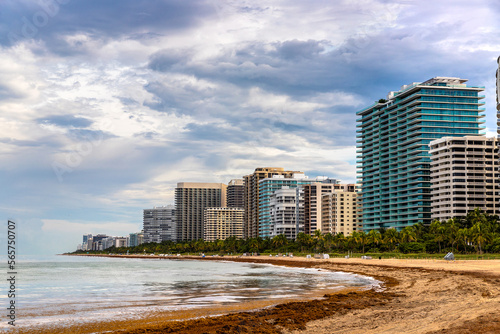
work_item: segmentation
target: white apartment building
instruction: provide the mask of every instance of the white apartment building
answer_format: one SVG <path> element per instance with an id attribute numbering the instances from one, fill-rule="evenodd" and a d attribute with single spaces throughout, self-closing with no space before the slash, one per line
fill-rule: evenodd
<path id="1" fill-rule="evenodd" d="M 224 240 L 230 237 L 234 236 L 240 239 L 243 238 L 244 208 L 228 207 L 212 207 L 204 209 L 204 234 L 203 239 L 206 241 Z"/>
<path id="2" fill-rule="evenodd" d="M 446 220 L 458 216 L 463 216 L 478 207 L 489 214 L 500 215 L 500 206 L 498 202 L 500 189 L 498 168 L 499 164 L 498 144 L 496 138 L 487 138 L 483 136 L 466 136 L 464 137 L 445 137 L 430 142 L 431 166 L 430 170 L 431 184 L 431 207 L 432 219 Z"/>

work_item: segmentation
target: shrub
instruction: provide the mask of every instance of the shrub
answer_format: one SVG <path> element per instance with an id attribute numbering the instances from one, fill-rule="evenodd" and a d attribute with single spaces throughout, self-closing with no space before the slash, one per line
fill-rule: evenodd
<path id="1" fill-rule="evenodd" d="M 416 242 L 406 242 L 404 243 L 400 243 L 399 245 L 399 251 L 405 254 L 412 253 L 421 253 L 425 252 L 426 248 L 426 245 L 422 243 Z"/>

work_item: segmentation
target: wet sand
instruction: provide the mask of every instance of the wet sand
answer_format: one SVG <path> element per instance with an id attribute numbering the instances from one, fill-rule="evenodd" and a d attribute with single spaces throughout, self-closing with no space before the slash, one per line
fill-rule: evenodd
<path id="1" fill-rule="evenodd" d="M 204 260 L 225 260 L 271 264 L 298 267 L 312 267 L 354 273 L 373 277 L 384 282 L 382 291 L 346 291 L 326 295 L 311 301 L 290 301 L 274 306 L 269 302 L 246 303 L 236 306 L 152 314 L 145 314 L 141 320 L 105 320 L 99 323 L 78 325 L 60 328 L 56 326 L 15 332 L 27 333 L 194 333 L 361 333 L 500 333 L 500 260 L 459 261 L 449 262 L 442 260 L 387 260 L 337 259 L 322 260 L 298 258 L 274 258 L 262 257 L 244 257 L 204 258 Z M 185 257 L 181 259 L 202 259 L 198 257 Z M 171 321 L 175 319 L 194 319 L 190 320 Z"/>

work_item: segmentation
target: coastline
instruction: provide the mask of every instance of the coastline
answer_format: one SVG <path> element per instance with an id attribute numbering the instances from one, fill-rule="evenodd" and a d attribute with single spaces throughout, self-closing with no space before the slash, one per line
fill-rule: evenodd
<path id="1" fill-rule="evenodd" d="M 448 262 L 443 260 L 370 260 L 334 258 L 326 260 L 298 258 L 252 257 L 213 257 L 183 256 L 172 258 L 185 260 L 230 261 L 269 264 L 284 266 L 314 268 L 352 273 L 372 277 L 383 282 L 383 291 L 341 291 L 306 301 L 288 300 L 274 301 L 275 306 L 263 303 L 241 305 L 232 309 L 224 307 L 217 310 L 193 310 L 171 314 L 149 314 L 136 321 L 113 321 L 62 328 L 53 327 L 48 330 L 30 330 L 29 333 L 99 333 L 105 331 L 109 333 L 252 333 L 385 333 L 461 333 L 474 332 L 479 333 L 500 332 L 500 317 L 496 312 L 500 307 L 500 260 L 475 260 Z M 151 256 L 121 255 L 84 255 L 77 256 L 87 256 L 155 258 Z M 171 321 L 188 318 L 193 320 Z"/>

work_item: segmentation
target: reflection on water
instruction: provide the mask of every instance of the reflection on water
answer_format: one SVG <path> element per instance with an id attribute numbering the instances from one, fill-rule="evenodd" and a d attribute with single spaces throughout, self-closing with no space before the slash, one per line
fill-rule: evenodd
<path id="1" fill-rule="evenodd" d="M 253 264 L 226 262 L 135 259 L 65 257 L 65 261 L 26 261 L 19 264 L 19 274 L 20 278 L 18 304 L 23 316 L 20 326 L 43 322 L 72 320 L 89 321 L 117 315 L 133 317 L 150 310 L 172 310 L 196 307 L 207 307 L 253 300 L 261 300 L 302 296 L 320 289 L 332 289 L 346 287 L 368 287 L 376 283 L 373 279 L 354 275 L 309 269 L 292 268 Z"/>

